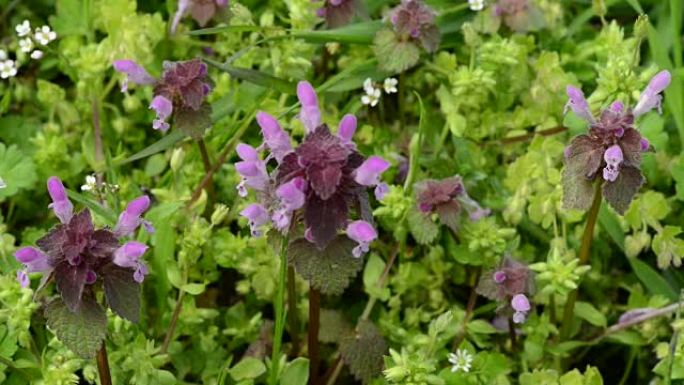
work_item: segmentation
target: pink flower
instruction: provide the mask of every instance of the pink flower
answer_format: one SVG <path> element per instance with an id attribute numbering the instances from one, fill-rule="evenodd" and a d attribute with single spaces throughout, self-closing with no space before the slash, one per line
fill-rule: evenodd
<path id="1" fill-rule="evenodd" d="M 123 60 L 117 60 L 113 62 L 113 66 L 116 71 L 126 74 L 127 77 L 122 85 L 121 91 L 126 93 L 129 81 L 141 85 L 145 85 L 154 84 L 156 80 L 141 66 L 132 60 L 125 59 Z"/>
<path id="2" fill-rule="evenodd" d="M 22 287 L 28 287 L 29 283 L 28 273 L 37 272 L 48 272 L 53 270 L 53 266 L 51 266 L 48 255 L 37 249 L 32 247 L 24 247 L 17 250 L 14 255 L 17 261 L 23 264 L 24 269 L 17 273 L 17 277 Z"/>
<path id="3" fill-rule="evenodd" d="M 564 113 L 567 113 L 568 109 L 572 109 L 575 114 L 591 123 L 595 120 L 590 110 L 587 102 L 582 91 L 580 89 L 570 85 L 568 85 L 566 89 L 569 99 L 565 107 Z"/>
<path id="4" fill-rule="evenodd" d="M 240 215 L 247 219 L 251 230 L 252 236 L 257 237 L 261 236 L 262 232 L 258 229 L 262 226 L 268 223 L 269 219 L 268 211 L 260 204 L 251 204 L 240 212 Z"/>
<path id="5" fill-rule="evenodd" d="M 264 139 L 264 142 L 279 164 L 286 154 L 292 152 L 292 148 L 289 137 L 280 126 L 276 119 L 272 116 L 264 112 L 258 112 L 256 116 L 257 122 L 261 128 L 262 135 Z"/>
<path id="6" fill-rule="evenodd" d="M 146 245 L 136 241 L 129 241 L 117 249 L 114 253 L 113 263 L 122 267 L 133 268 L 135 269 L 134 276 L 134 280 L 139 283 L 143 282 L 144 276 L 148 274 L 148 270 L 146 265 L 140 261 L 140 257 L 145 253 L 148 248 Z"/>
<path id="7" fill-rule="evenodd" d="M 156 118 L 153 122 L 153 129 L 156 129 L 165 132 L 169 129 L 169 125 L 166 121 L 171 115 L 173 111 L 173 105 L 171 101 L 162 95 L 158 95 L 153 98 L 149 108 L 155 110 L 156 114 Z"/>
<path id="8" fill-rule="evenodd" d="M 358 258 L 369 251 L 369 245 L 373 240 L 377 238 L 377 232 L 370 223 L 362 220 L 358 220 L 350 223 L 347 227 L 346 232 L 348 237 L 359 244 L 352 251 L 354 257 Z"/>
<path id="9" fill-rule="evenodd" d="M 71 219 L 73 215 L 73 205 L 68 198 L 66 191 L 60 179 L 54 176 L 49 178 L 47 184 L 48 192 L 51 197 L 53 202 L 47 207 L 51 208 L 62 223 L 67 224 Z"/>
<path id="10" fill-rule="evenodd" d="M 511 306 L 515 311 L 513 318 L 514 323 L 521 323 L 525 321 L 527 313 L 530 311 L 531 307 L 530 303 L 527 297 L 523 294 L 517 294 L 512 298 L 511 302 Z"/>
<path id="11" fill-rule="evenodd" d="M 634 116 L 639 116 L 648 112 L 654 108 L 657 108 L 660 113 L 661 109 L 662 96 L 660 95 L 669 85 L 671 81 L 671 74 L 666 70 L 661 71 L 652 78 L 644 91 L 643 91 L 639 100 L 633 111 Z"/>
<path id="12" fill-rule="evenodd" d="M 306 81 L 300 81 L 297 86 L 297 96 L 302 106 L 299 117 L 308 133 L 313 132 L 317 127 L 321 125 L 321 114 L 318 105 L 317 95 L 314 89 L 310 83 Z"/>
<path id="13" fill-rule="evenodd" d="M 140 225 L 144 225 L 148 232 L 152 232 L 154 231 L 150 224 L 142 219 L 141 216 L 149 207 L 150 203 L 150 199 L 145 194 L 135 199 L 128 204 L 125 209 L 120 215 L 117 224 L 114 229 L 114 233 L 119 237 L 131 235 Z"/>
<path id="14" fill-rule="evenodd" d="M 613 145 L 606 150 L 604 154 L 604 159 L 607 165 L 603 170 L 603 176 L 604 180 L 614 182 L 617 178 L 619 174 L 620 169 L 620 165 L 623 161 L 623 153 L 619 145 Z"/>

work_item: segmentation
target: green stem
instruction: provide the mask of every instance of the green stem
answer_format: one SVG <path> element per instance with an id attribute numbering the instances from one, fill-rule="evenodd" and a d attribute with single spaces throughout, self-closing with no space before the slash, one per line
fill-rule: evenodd
<path id="1" fill-rule="evenodd" d="M 583 265 L 587 263 L 590 255 L 590 251 L 594 230 L 598 216 L 599 211 L 602 200 L 602 195 L 601 180 L 596 182 L 596 186 L 593 201 L 587 217 L 587 221 L 582 238 L 579 254 L 579 265 Z M 560 337 L 561 341 L 566 340 L 570 335 L 574 311 L 574 306 L 578 296 L 578 289 L 574 289 L 568 296 L 565 305 L 563 316 L 563 321 L 560 332 Z"/>
<path id="2" fill-rule="evenodd" d="M 287 276 L 287 249 L 289 242 L 289 234 L 283 237 L 281 246 L 280 261 L 278 284 L 274 305 L 275 311 L 275 332 L 273 342 L 273 347 L 271 359 L 271 368 L 269 376 L 269 385 L 275 385 L 278 383 L 279 366 L 280 360 L 282 341 L 285 323 L 285 308 L 284 304 L 285 300 L 285 288 Z"/>
<path id="3" fill-rule="evenodd" d="M 460 330 L 455 339 L 452 350 L 456 351 L 464 339 L 467 333 L 467 326 L 469 321 L 472 317 L 477 298 L 477 286 L 478 286 L 481 274 L 481 267 L 477 267 L 471 277 L 473 278 L 472 283 L 471 290 L 467 304 L 466 308 L 466 312 L 464 318 L 463 323 Z"/>
<path id="4" fill-rule="evenodd" d="M 398 86 L 398 104 L 399 110 L 400 128 L 403 132 L 405 125 L 405 72 L 401 72 L 399 76 Z"/>
<path id="5" fill-rule="evenodd" d="M 203 139 L 199 139 L 197 142 L 198 146 L 201 156 L 205 172 L 207 175 L 212 174 L 212 167 L 211 162 L 206 145 Z M 206 190 L 209 198 L 207 204 L 205 212 L 211 215 L 212 210 L 215 200 L 216 200 L 215 191 L 212 178 L 206 185 Z"/>
<path id="6" fill-rule="evenodd" d="M 167 332 L 164 339 L 160 352 L 162 354 L 166 354 L 169 346 L 172 340 L 175 330 L 182 308 L 183 299 L 185 295 L 185 291 L 183 289 L 179 289 L 177 300 Z"/>
<path id="7" fill-rule="evenodd" d="M 309 385 L 316 385 L 318 382 L 318 377 L 320 362 L 320 349 L 318 337 L 320 325 L 320 291 L 311 286 L 309 292 L 309 314 L 308 337 L 308 352 L 310 364 L 309 367 Z"/>
<path id="8" fill-rule="evenodd" d="M 296 284 L 295 271 L 292 266 L 288 266 L 287 279 L 287 293 L 288 307 L 287 314 L 289 331 L 292 341 L 292 355 L 297 355 L 299 351 L 299 347 L 300 343 L 299 338 L 299 320 L 297 308 Z"/>

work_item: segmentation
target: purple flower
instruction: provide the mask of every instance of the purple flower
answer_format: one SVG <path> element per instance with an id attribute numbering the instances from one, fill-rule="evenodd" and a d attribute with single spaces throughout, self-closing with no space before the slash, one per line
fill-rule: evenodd
<path id="1" fill-rule="evenodd" d="M 493 275 L 493 279 L 495 283 L 499 284 L 503 283 L 506 279 L 506 273 L 503 271 L 496 271 Z"/>
<path id="2" fill-rule="evenodd" d="M 380 183 L 379 176 L 390 167 L 390 163 L 383 159 L 377 156 L 371 156 L 362 163 L 354 172 L 354 180 L 361 185 L 368 186 L 374 186 Z"/>
<path id="3" fill-rule="evenodd" d="M 148 270 L 146 265 L 140 261 L 140 257 L 145 253 L 148 248 L 145 244 L 135 241 L 129 241 L 120 247 L 114 252 L 113 263 L 121 267 L 132 268 L 135 270 L 134 275 L 134 280 L 139 283 L 143 282 L 144 276 L 148 274 Z"/>
<path id="4" fill-rule="evenodd" d="M 194 20 L 203 28 L 216 14 L 221 8 L 225 8 L 228 4 L 228 0 L 178 0 L 178 7 L 173 19 L 170 30 L 171 34 L 175 34 L 180 21 L 189 11 Z"/>
<path id="5" fill-rule="evenodd" d="M 350 223 L 347 227 L 346 232 L 348 237 L 359 244 L 353 249 L 353 256 L 357 258 L 360 257 L 369 251 L 369 245 L 373 240 L 377 238 L 377 232 L 370 223 L 362 220 L 358 220 Z"/>
<path id="6" fill-rule="evenodd" d="M 316 14 L 319 17 L 325 18 L 328 27 L 333 28 L 337 28 L 346 25 L 354 15 L 355 11 L 355 4 L 356 0 L 324 0 L 323 6 L 317 10 Z"/>
<path id="7" fill-rule="evenodd" d="M 275 211 L 272 217 L 274 225 L 279 231 L 286 231 L 289 224 L 290 226 L 291 216 L 294 211 L 303 207 L 306 198 L 305 193 L 307 187 L 305 179 L 301 177 L 297 177 L 281 185 L 276 190 L 276 195 L 280 201 L 280 205 Z"/>
<path id="8" fill-rule="evenodd" d="M 240 215 L 244 217 L 248 220 L 252 235 L 258 237 L 262 235 L 262 232 L 258 229 L 269 222 L 269 216 L 267 211 L 262 205 L 258 204 L 251 204 L 240 212 Z"/>
<path id="9" fill-rule="evenodd" d="M 164 70 L 160 79 L 155 79 L 151 76 L 140 66 L 131 60 L 120 60 L 114 61 L 114 68 L 118 71 L 128 75 L 121 92 L 126 92 L 128 80 L 138 84 L 149 85 L 154 85 L 154 97 L 149 107 L 155 110 L 157 116 L 152 125 L 154 129 L 165 132 L 169 127 L 167 120 L 173 115 L 179 128 L 188 134 L 196 138 L 201 136 L 205 128 L 211 124 L 210 118 L 211 108 L 205 99 L 212 88 L 207 78 L 207 66 L 197 58 L 189 61 L 177 62 L 164 62 Z"/>
<path id="10" fill-rule="evenodd" d="M 23 263 L 24 269 L 18 272 L 17 277 L 22 287 L 27 287 L 29 284 L 28 273 L 37 272 L 49 272 L 53 270 L 53 267 L 50 263 L 48 255 L 33 247 L 24 247 L 17 250 L 14 255 L 18 262 Z"/>
<path id="11" fill-rule="evenodd" d="M 644 91 L 643 91 L 639 100 L 633 111 L 633 115 L 637 117 L 646 113 L 655 108 L 657 108 L 660 114 L 661 110 L 662 95 L 660 95 L 669 85 L 671 81 L 671 74 L 666 70 L 661 71 L 652 78 Z"/>
<path id="12" fill-rule="evenodd" d="M 633 321 L 633 320 L 652 313 L 658 309 L 648 307 L 646 308 L 638 308 L 630 310 L 622 314 L 619 318 L 618 323 L 623 324 Z"/>
<path id="13" fill-rule="evenodd" d="M 582 91 L 574 86 L 568 85 L 567 88 L 567 94 L 569 98 L 565 106 L 564 113 L 567 113 L 568 109 L 572 109 L 575 114 L 591 123 L 593 123 L 595 120 L 589 108 L 588 104 Z"/>
<path id="14" fill-rule="evenodd" d="M 67 224 L 73 216 L 73 205 L 68 198 L 66 191 L 60 179 L 53 176 L 48 179 L 47 184 L 48 192 L 53 202 L 47 207 L 52 209 L 61 222 Z"/>
<path id="15" fill-rule="evenodd" d="M 321 125 L 321 114 L 318 105 L 317 96 L 314 89 L 309 82 L 304 81 L 300 81 L 297 86 L 297 95 L 302 107 L 299 116 L 308 134 L 312 132 Z"/>
<path id="16" fill-rule="evenodd" d="M 346 143 L 353 144 L 353 137 L 355 133 L 357 126 L 357 121 L 356 117 L 352 114 L 346 114 L 340 122 L 338 130 L 338 136 L 342 142 Z"/>
<path id="17" fill-rule="evenodd" d="M 285 156 L 292 151 L 292 148 L 289 136 L 284 132 L 275 118 L 267 113 L 259 111 L 256 116 L 257 122 L 261 128 L 261 132 L 264 139 L 264 142 L 273 155 L 276 159 L 279 164 Z"/>
<path id="18" fill-rule="evenodd" d="M 670 82 L 669 72 L 661 71 L 650 82 L 635 109 L 626 108 L 620 101 L 614 102 L 607 108 L 602 111 L 599 118 L 595 119 L 591 114 L 580 90 L 570 86 L 568 88 L 569 101 L 568 106 L 590 123 L 588 134 L 575 137 L 564 151 L 566 165 L 563 172 L 563 203 L 566 208 L 586 210 L 591 205 L 593 193 L 592 184 L 602 168 L 603 186 L 602 191 L 605 199 L 619 214 L 623 214 L 628 208 L 634 196 L 644 182 L 640 167 L 643 152 L 650 150 L 650 144 L 634 127 L 634 118 L 660 105 L 662 98 L 660 94 Z"/>
<path id="19" fill-rule="evenodd" d="M 523 294 L 517 294 L 512 298 L 511 302 L 511 306 L 515 312 L 513 315 L 513 321 L 516 323 L 523 323 L 525 320 L 528 312 L 530 311 L 531 307 L 530 303 L 527 297 Z"/>
<path id="20" fill-rule="evenodd" d="M 132 60 L 124 59 L 126 60 L 117 60 L 113 62 L 113 66 L 116 71 L 126 74 L 127 78 L 125 79 L 121 89 L 122 92 L 127 92 L 129 81 L 139 85 L 147 85 L 154 84 L 156 80 L 142 67 Z"/>
<path id="21" fill-rule="evenodd" d="M 604 180 L 608 181 L 613 182 L 617 179 L 619 173 L 619 169 L 620 165 L 624 160 L 622 151 L 619 145 L 613 145 L 606 150 L 604 154 L 604 159 L 606 163 L 606 166 L 603 170 L 603 176 Z"/>
<path id="22" fill-rule="evenodd" d="M 440 32 L 435 23 L 436 13 L 421 0 L 402 0 L 401 4 L 394 8 L 390 13 L 390 20 L 396 33 L 404 40 L 408 38 L 414 39 L 420 43 L 427 52 L 435 52 L 439 46 L 441 37 Z"/>
<path id="23" fill-rule="evenodd" d="M 149 108 L 155 110 L 157 116 L 153 123 L 153 128 L 165 132 L 169 129 L 169 125 L 166 121 L 171 115 L 173 111 L 173 105 L 171 101 L 162 95 L 158 95 L 153 98 Z"/>
<path id="24" fill-rule="evenodd" d="M 510 302 L 511 298 L 519 294 L 530 294 L 533 288 L 534 276 L 527 266 L 509 257 L 505 257 L 501 266 L 495 270 L 484 271 L 476 289 L 478 294 L 482 295 L 490 299 L 499 301 L 503 303 Z"/>
<path id="25" fill-rule="evenodd" d="M 441 222 L 456 231 L 458 224 L 461 208 L 465 208 L 468 213 L 471 220 L 476 221 L 485 216 L 489 215 L 490 211 L 481 207 L 476 201 L 469 197 L 459 175 L 452 177 L 440 180 L 428 179 L 421 182 L 417 183 L 415 188 L 416 192 L 419 210 L 426 214 L 436 212 L 439 217 Z"/>
<path id="26" fill-rule="evenodd" d="M 145 225 L 147 231 L 152 232 L 149 226 L 140 216 L 149 208 L 150 200 L 145 194 L 135 199 L 128 204 L 125 209 L 120 215 L 116 226 L 114 229 L 114 233 L 119 237 L 123 237 L 131 235 L 140 225 Z"/>
<path id="27" fill-rule="evenodd" d="M 239 143 L 236 149 L 237 152 L 242 161 L 235 163 L 236 171 L 242 176 L 242 180 L 237 188 L 240 196 L 245 197 L 247 194 L 246 186 L 250 187 L 258 191 L 262 191 L 267 188 L 269 181 L 269 177 L 266 168 L 265 162 L 260 159 L 257 150 L 247 144 Z"/>

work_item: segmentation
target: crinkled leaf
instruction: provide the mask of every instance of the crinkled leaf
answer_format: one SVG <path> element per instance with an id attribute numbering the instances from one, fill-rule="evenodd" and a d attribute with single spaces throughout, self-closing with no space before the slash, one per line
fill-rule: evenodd
<path id="1" fill-rule="evenodd" d="M 580 135 L 573 139 L 569 148 L 569 153 L 565 160 L 565 167 L 562 174 L 563 196 L 563 204 L 566 209 L 577 209 L 584 210 L 588 209 L 591 204 L 594 193 L 592 182 L 601 165 L 604 149 L 601 143 L 593 140 L 588 135 Z"/>
<path id="2" fill-rule="evenodd" d="M 176 128 L 185 134 L 195 139 L 201 139 L 205 131 L 211 124 L 211 106 L 207 103 L 203 103 L 197 111 L 190 108 L 185 108 L 181 109 L 174 114 L 175 118 L 175 124 Z"/>
<path id="3" fill-rule="evenodd" d="M 635 195 L 644 182 L 645 181 L 639 169 L 632 167 L 622 167 L 617 179 L 613 182 L 605 181 L 603 187 L 603 195 L 606 200 L 615 211 L 621 215 L 625 213 Z"/>
<path id="4" fill-rule="evenodd" d="M 301 238 L 291 242 L 288 248 L 288 261 L 294 265 L 296 270 L 302 277 L 310 282 L 313 287 L 325 294 L 335 295 L 343 292 L 363 266 L 363 260 L 359 258 L 353 258 L 352 249 L 356 246 L 355 242 L 342 235 L 338 235 L 321 250 L 305 239 Z"/>
<path id="5" fill-rule="evenodd" d="M 451 228 L 452 230 L 457 231 L 459 221 L 460 205 L 454 200 L 436 206 L 436 211 L 440 219 L 441 223 Z"/>
<path id="6" fill-rule="evenodd" d="M 425 26 L 421 29 L 420 40 L 423 47 L 427 52 L 433 53 L 439 48 L 439 44 L 441 39 L 441 35 L 440 31 L 438 27 L 434 25 L 428 25 L 430 26 Z"/>
<path id="7" fill-rule="evenodd" d="M 26 156 L 14 145 L 7 147 L 4 143 L 0 143 L 0 178 L 4 181 L 5 187 L 0 189 L 0 201 L 7 197 L 11 196 L 23 189 L 29 189 L 37 182 L 37 176 L 34 163 L 31 158 Z"/>
<path id="8" fill-rule="evenodd" d="M 411 41 L 400 41 L 395 33 L 389 29 L 385 29 L 378 32 L 375 37 L 373 47 L 381 69 L 394 73 L 402 72 L 412 67 L 418 62 L 420 55 L 420 49 Z"/>
<path id="9" fill-rule="evenodd" d="M 352 331 L 352 326 L 344 317 L 340 311 L 327 309 L 321 309 L 320 317 L 319 340 L 324 343 L 330 343 L 339 342 L 342 337 Z"/>
<path id="10" fill-rule="evenodd" d="M 133 270 L 117 266 L 113 264 L 109 264 L 101 270 L 104 286 L 105 297 L 108 305 L 114 312 L 123 318 L 135 323 L 139 322 L 140 308 L 140 284 L 133 279 Z"/>
<path id="11" fill-rule="evenodd" d="M 305 204 L 305 212 L 304 217 L 307 228 L 310 228 L 312 237 L 316 245 L 320 249 L 326 247 L 330 241 L 334 239 L 338 230 L 343 229 L 346 223 L 348 210 L 347 202 L 340 194 L 336 194 L 326 200 L 322 200 L 317 194 L 310 193 Z"/>
<path id="12" fill-rule="evenodd" d="M 638 167 L 641 163 L 642 156 L 641 143 L 642 136 L 635 128 L 628 128 L 624 133 L 619 143 L 623 153 L 624 160 L 624 164 L 629 166 Z"/>
<path id="13" fill-rule="evenodd" d="M 591 204 L 594 192 L 593 184 L 591 179 L 587 179 L 584 175 L 575 173 L 571 168 L 565 167 L 562 173 L 563 197 L 563 207 L 566 209 L 572 209 L 587 210 Z"/>
<path id="14" fill-rule="evenodd" d="M 383 357 L 387 352 L 387 345 L 379 330 L 374 324 L 369 321 L 362 321 L 359 325 L 355 333 L 349 335 L 343 339 L 340 345 L 340 352 L 344 361 L 348 366 L 351 373 L 359 380 L 365 384 L 370 382 L 374 378 L 380 375 L 383 365 Z"/>
<path id="15" fill-rule="evenodd" d="M 408 212 L 407 219 L 411 233 L 418 243 L 423 244 L 429 244 L 436 238 L 439 232 L 439 226 L 433 222 L 429 215 L 424 214 L 415 208 L 411 208 Z"/>
<path id="16" fill-rule="evenodd" d="M 72 311 L 76 311 L 82 301 L 82 296 L 86 280 L 88 269 L 84 263 L 77 266 L 70 265 L 68 261 L 64 261 L 57 265 L 54 271 L 54 278 L 59 292 L 65 305 Z"/>
<path id="17" fill-rule="evenodd" d="M 61 341 L 72 351 L 83 358 L 93 358 L 104 341 L 107 330 L 107 317 L 104 311 L 91 295 L 85 295 L 79 306 L 74 312 L 70 311 L 61 299 L 57 298 L 50 302 L 45 309 L 45 313 L 48 327 L 53 330 L 57 337 Z"/>
<path id="18" fill-rule="evenodd" d="M 377 298 L 385 302 L 390 296 L 390 290 L 386 287 L 379 287 L 378 283 L 385 269 L 385 263 L 380 257 L 375 254 L 371 254 L 366 263 L 364 270 L 363 277 L 364 289 L 369 296 Z"/>

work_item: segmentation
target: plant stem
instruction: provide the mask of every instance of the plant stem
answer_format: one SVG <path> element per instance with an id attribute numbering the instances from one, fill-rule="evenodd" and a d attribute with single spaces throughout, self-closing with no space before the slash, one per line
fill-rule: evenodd
<path id="1" fill-rule="evenodd" d="M 292 342 L 292 355 L 298 355 L 300 345 L 299 336 L 299 320 L 297 308 L 296 283 L 296 280 L 294 267 L 288 265 L 287 278 L 287 295 L 288 305 L 287 316 L 289 327 L 289 332 Z"/>
<path id="2" fill-rule="evenodd" d="M 166 354 L 171 341 L 173 337 L 179 316 L 182 309 L 182 304 L 185 293 L 185 291 L 179 288 L 179 293 L 177 298 L 177 302 L 174 309 L 171 320 L 160 351 L 161 354 Z"/>
<path id="3" fill-rule="evenodd" d="M 400 128 L 402 132 L 405 127 L 405 72 L 402 71 L 399 76 L 398 86 L 398 104 L 399 110 Z"/>
<path id="4" fill-rule="evenodd" d="M 479 283 L 480 278 L 481 274 L 481 267 L 477 267 L 475 271 L 473 276 L 474 278 L 466 308 L 466 311 L 461 329 L 454 341 L 452 350 L 456 351 L 464 339 L 466 334 L 467 334 L 466 329 L 469 321 L 472 317 L 473 311 L 476 303 L 477 297 L 477 292 L 476 290 Z"/>
<path id="5" fill-rule="evenodd" d="M 592 204 L 588 214 L 587 221 L 582 238 L 579 254 L 579 265 L 583 265 L 587 263 L 590 255 L 590 249 L 593 238 L 594 230 L 602 200 L 602 193 L 601 182 L 599 179 L 596 183 L 594 196 Z M 569 336 L 572 324 L 574 311 L 574 306 L 578 296 L 578 289 L 574 289 L 568 296 L 565 305 L 563 316 L 563 321 L 560 332 L 560 337 L 561 341 L 566 340 Z"/>
<path id="6" fill-rule="evenodd" d="M 205 185 L 208 196 L 208 203 L 205 211 L 210 215 L 216 198 L 212 176 L 213 176 L 211 161 L 207 150 L 206 145 L 203 139 L 198 139 L 197 142 L 198 146 L 201 156 L 204 168 L 206 174 L 210 176 L 209 182 Z"/>
<path id="7" fill-rule="evenodd" d="M 100 385 L 112 385 L 111 375 L 107 356 L 106 345 L 104 341 L 103 342 L 101 348 L 98 350 L 96 358 L 98 370 L 100 381 Z"/>
<path id="8" fill-rule="evenodd" d="M 317 384 L 320 360 L 318 334 L 319 334 L 320 320 L 320 291 L 311 286 L 310 285 L 309 296 L 309 314 L 308 337 L 308 351 L 310 363 L 309 370 L 309 385 L 313 385 Z"/>
<path id="9" fill-rule="evenodd" d="M 516 352 L 517 350 L 516 336 L 515 325 L 512 316 L 509 316 L 508 321 L 509 332 L 509 336 L 511 343 L 511 348 L 512 352 Z"/>
<path id="10" fill-rule="evenodd" d="M 278 285 L 274 304 L 275 312 L 275 324 L 273 344 L 271 359 L 271 369 L 269 375 L 269 385 L 275 385 L 278 383 L 278 379 L 281 347 L 285 321 L 284 313 L 285 291 L 285 285 L 287 277 L 287 249 L 289 242 L 289 235 L 285 235 L 282 239 L 280 258 Z"/>

